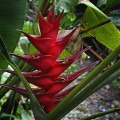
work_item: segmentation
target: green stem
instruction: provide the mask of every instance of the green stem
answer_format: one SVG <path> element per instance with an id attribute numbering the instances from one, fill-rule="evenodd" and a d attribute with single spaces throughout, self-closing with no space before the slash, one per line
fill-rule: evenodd
<path id="1" fill-rule="evenodd" d="M 50 3 L 50 0 L 47 0 L 47 2 L 42 12 L 42 15 L 44 15 L 49 3 Z"/>
<path id="2" fill-rule="evenodd" d="M 120 46 L 119 46 L 113 51 L 112 52 L 112 53 L 104 59 L 105 60 L 101 62 L 88 76 L 83 80 L 81 82 L 74 90 L 63 99 L 63 101 L 62 101 L 48 114 L 44 119 L 44 120 L 48 120 L 54 116 L 56 116 L 59 112 L 63 110 L 64 105 L 66 105 L 69 101 L 70 100 L 84 88 L 87 84 L 93 80 L 93 78 L 95 78 L 103 69 L 107 67 L 107 65 L 111 63 L 120 53 Z"/>
<path id="3" fill-rule="evenodd" d="M 0 37 L 0 56 L 4 58 L 7 63 L 12 67 L 17 74 L 19 78 L 20 78 L 23 83 L 25 87 L 29 98 L 30 98 L 31 104 L 31 105 L 35 119 L 35 120 L 39 120 L 44 117 L 45 114 L 42 110 L 40 105 L 38 101 L 34 95 L 27 81 L 23 75 L 22 74 L 19 68 L 11 59 L 8 53 L 5 45 L 1 36 Z"/>
<path id="4" fill-rule="evenodd" d="M 8 99 L 7 110 L 6 108 L 6 113 L 11 114 L 15 101 L 16 93 L 15 91 L 12 91 Z"/>
<path id="5" fill-rule="evenodd" d="M 20 69 L 21 69 L 25 66 L 25 62 L 23 62 L 22 60 L 16 63 L 19 68 Z M 13 74 L 12 73 L 9 77 L 3 84 L 7 84 L 15 75 Z M 3 86 L 3 88 L 4 88 L 4 87 Z"/>
<path id="6" fill-rule="evenodd" d="M 7 85 L 14 85 L 19 82 L 19 78 L 15 76 L 11 79 L 8 80 L 11 80 L 7 82 Z M 0 90 L 0 100 L 9 90 L 10 89 L 3 87 L 1 87 Z"/>
<path id="7" fill-rule="evenodd" d="M 15 105 L 14 106 L 13 113 L 12 113 L 15 117 L 18 109 L 19 103 L 21 99 L 21 96 L 18 92 L 16 95 Z M 14 120 L 14 118 L 11 118 L 11 120 Z"/>
<path id="8" fill-rule="evenodd" d="M 71 100 L 67 103 L 65 104 L 63 109 L 65 109 L 61 112 L 63 112 L 61 116 L 62 117 L 69 112 L 78 105 L 91 95 L 98 90 L 104 86 L 108 83 L 117 78 L 117 76 L 118 78 L 120 74 L 120 70 L 117 69 L 120 69 L 120 62 L 119 60 L 116 64 L 106 71 L 99 77 L 95 80 L 89 85 L 85 88 L 77 95 Z"/>
<path id="9" fill-rule="evenodd" d="M 106 21 L 101 23 L 87 29 L 83 30 L 79 32 L 81 34 L 86 33 L 97 28 L 102 26 L 103 25 L 107 24 L 108 23 L 112 21 L 108 20 Z"/>
<path id="10" fill-rule="evenodd" d="M 9 61 L 9 63 L 14 70 L 18 75 L 18 76 L 22 81 L 25 87 L 29 97 L 31 101 L 31 104 L 35 119 L 36 120 L 40 120 L 40 118 L 43 118 L 45 113 L 43 112 L 40 105 L 38 101 L 34 95 L 27 81 L 23 75 L 21 73 L 19 69 L 16 65 L 17 64 L 13 64 L 15 63 L 11 61 L 10 63 Z"/>
<path id="11" fill-rule="evenodd" d="M 39 11 L 41 11 L 44 3 L 44 0 L 39 0 L 39 6 L 38 7 Z M 36 14 L 34 19 L 32 27 L 32 28 L 34 34 L 34 26 L 37 21 L 38 17 L 38 14 L 37 14 Z M 37 13 L 37 11 L 35 12 Z"/>
<path id="12" fill-rule="evenodd" d="M 20 81 L 18 77 L 14 75 L 11 75 L 7 80 L 7 82 L 6 80 L 4 84 L 10 85 L 14 85 L 18 83 Z M 0 100 L 9 90 L 10 89 L 3 87 L 1 87 L 0 90 Z M 30 70 L 31 68 L 32 67 L 25 64 L 24 66 L 22 66 L 23 67 L 21 71 L 25 71 L 25 72 Z M 17 64 L 20 65 L 19 67 L 21 67 L 21 66 L 22 65 L 24 64 L 18 64 L 20 63 Z"/>
<path id="13" fill-rule="evenodd" d="M 52 0 L 52 6 L 51 8 L 52 10 L 55 4 L 55 0 Z"/>
<path id="14" fill-rule="evenodd" d="M 84 118 L 82 119 L 79 120 L 89 120 L 100 117 L 104 115 L 105 115 L 116 112 L 120 111 L 120 108 L 115 108 L 117 109 L 112 109 L 101 112 L 95 114 Z"/>

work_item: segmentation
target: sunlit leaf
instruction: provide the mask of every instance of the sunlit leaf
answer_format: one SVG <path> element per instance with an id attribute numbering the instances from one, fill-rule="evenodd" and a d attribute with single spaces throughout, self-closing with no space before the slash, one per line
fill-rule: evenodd
<path id="1" fill-rule="evenodd" d="M 86 11 L 82 19 L 82 23 L 85 27 L 86 29 L 93 28 L 95 29 L 92 29 L 88 32 L 91 34 L 101 43 L 110 49 L 113 50 L 119 45 L 120 45 L 120 33 L 113 23 L 112 23 L 106 15 L 91 3 L 90 2 L 86 2 L 82 1 L 81 3 L 86 5 L 89 7 L 86 10 Z"/>

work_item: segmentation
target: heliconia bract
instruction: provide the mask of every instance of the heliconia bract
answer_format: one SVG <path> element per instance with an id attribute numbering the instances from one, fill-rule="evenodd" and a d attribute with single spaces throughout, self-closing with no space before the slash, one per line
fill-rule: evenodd
<path id="1" fill-rule="evenodd" d="M 74 33 L 77 28 L 76 28 L 70 33 L 66 36 L 62 38 L 57 39 L 57 37 L 61 20 L 63 15 L 63 11 L 60 15 L 56 20 L 55 17 L 54 8 L 51 12 L 49 11 L 46 21 L 42 16 L 41 14 L 37 9 L 39 21 L 40 35 L 31 35 L 26 33 L 22 31 L 29 40 L 33 45 L 39 52 L 32 55 L 20 55 L 12 53 L 9 53 L 21 59 L 30 65 L 34 67 L 37 71 L 31 72 L 22 72 L 28 82 L 37 86 L 38 88 L 32 90 L 39 102 L 44 108 L 45 112 L 48 113 L 69 93 L 75 86 L 64 91 L 62 91 L 62 90 L 80 75 L 87 70 L 98 63 L 99 62 L 96 62 L 89 66 L 77 72 L 68 75 L 60 76 L 75 60 L 76 59 L 84 52 L 90 48 L 87 48 L 72 56 L 64 59 L 58 59 L 59 56 L 64 49 L 67 45 L 70 38 Z M 23 96 L 28 97 L 26 90 L 26 89 L 23 88 L 0 84 L 0 85 L 16 91 L 23 95 Z M 14 71 L 1 69 L 1 70 L 17 75 Z"/>

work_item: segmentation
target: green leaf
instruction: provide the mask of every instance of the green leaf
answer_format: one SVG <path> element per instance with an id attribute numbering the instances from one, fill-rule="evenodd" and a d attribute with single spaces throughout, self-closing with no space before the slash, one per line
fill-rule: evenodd
<path id="1" fill-rule="evenodd" d="M 7 99 L 8 100 L 4 103 L 2 107 L 4 107 L 4 104 L 6 104 L 6 108 L 4 112 L 8 114 L 11 114 L 13 110 L 13 109 L 15 106 L 14 107 L 15 103 L 16 92 L 14 91 L 13 90 Z"/>
<path id="2" fill-rule="evenodd" d="M 7 52 L 7 50 L 3 42 L 3 40 L 1 36 L 0 37 L 0 57 L 4 58 L 4 60 L 5 58 L 7 62 L 12 60 L 9 59 L 11 58 L 10 57 Z"/>
<path id="3" fill-rule="evenodd" d="M 109 8 L 114 6 L 120 4 L 120 0 L 107 0 L 107 7 L 109 7 Z"/>
<path id="4" fill-rule="evenodd" d="M 30 31 L 31 26 L 32 28 L 32 22 L 28 21 L 24 21 L 24 25 L 22 31 L 23 31 L 27 33 L 31 32 Z"/>
<path id="5" fill-rule="evenodd" d="M 21 112 L 22 118 L 24 120 L 32 120 L 32 119 L 28 114 L 23 108 L 21 105 L 20 107 L 19 107 Z"/>
<path id="6" fill-rule="evenodd" d="M 0 113 L 0 118 L 8 117 L 17 118 L 15 116 L 10 114 L 2 113 L 1 115 Z"/>
<path id="7" fill-rule="evenodd" d="M 101 6 L 106 4 L 107 0 L 98 0 L 97 5 L 98 7 L 102 7 Z"/>
<path id="8" fill-rule="evenodd" d="M 60 55 L 58 59 L 61 59 L 66 58 L 71 56 L 70 52 L 65 49 L 64 49 L 62 53 Z"/>
<path id="9" fill-rule="evenodd" d="M 86 5 L 89 6 L 86 10 L 86 11 L 82 19 L 82 23 L 85 27 L 86 29 L 95 28 L 90 30 L 89 29 L 89 33 L 93 35 L 98 41 L 110 49 L 113 50 L 119 45 L 120 45 L 120 33 L 113 23 L 111 22 L 110 21 L 108 17 L 96 7 L 91 3 L 89 2 L 82 1 L 81 3 Z M 96 27 L 96 28 L 94 27 L 95 25 Z M 102 24 L 103 23 L 105 24 Z"/>
<path id="10" fill-rule="evenodd" d="M 39 51 L 31 44 L 30 43 L 29 52 L 30 55 L 33 54 L 37 53 Z"/>
<path id="11" fill-rule="evenodd" d="M 13 52 L 16 46 L 20 36 L 20 32 L 15 29 L 22 29 L 24 21 L 25 16 L 26 4 L 26 0 L 1 0 L 0 3 L 0 34 L 4 40 L 6 47 L 8 51 L 9 52 Z M 5 68 L 7 67 L 7 63 L 0 57 L 0 63 L 1 61 L 0 68 Z M 3 72 L 0 72 L 0 77 L 2 73 Z"/>
<path id="12" fill-rule="evenodd" d="M 57 12 L 61 12 L 64 8 L 64 13 L 71 11 L 78 3 L 79 0 L 56 0 L 56 8 Z"/>
<path id="13" fill-rule="evenodd" d="M 103 15 L 107 17 L 102 11 L 98 9 L 95 5 L 88 1 L 81 0 L 81 4 L 85 4 L 87 6 L 97 11 Z"/>

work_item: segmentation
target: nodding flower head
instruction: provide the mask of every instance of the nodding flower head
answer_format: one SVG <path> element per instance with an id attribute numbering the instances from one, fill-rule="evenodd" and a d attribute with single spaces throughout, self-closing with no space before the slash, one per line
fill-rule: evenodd
<path id="1" fill-rule="evenodd" d="M 65 91 L 61 91 L 80 75 L 84 72 L 89 69 L 94 65 L 98 63 L 97 62 L 77 72 L 68 75 L 60 76 L 60 74 L 64 72 L 81 54 L 87 50 L 89 49 L 87 48 L 72 56 L 64 59 L 58 59 L 58 57 L 67 45 L 68 42 L 70 38 L 74 33 L 77 28 L 76 28 L 70 33 L 66 36 L 62 38 L 57 39 L 57 37 L 61 20 L 63 15 L 63 11 L 60 15 L 56 20 L 55 18 L 54 8 L 52 11 L 49 11 L 46 21 L 43 17 L 39 11 L 37 10 L 39 21 L 40 35 L 31 35 L 26 33 L 22 31 L 22 32 L 39 52 L 32 55 L 20 55 L 12 53 L 9 53 L 21 59 L 36 69 L 36 71 L 32 72 L 22 72 L 28 82 L 37 86 L 36 90 L 32 88 L 32 90 L 41 105 L 43 106 L 46 113 L 50 112 L 74 87 L 70 88 Z M 23 88 L 10 86 L 1 84 L 1 86 L 2 86 L 15 90 L 26 97 L 28 97 L 26 90 Z M 4 70 L 4 71 L 12 73 L 16 75 L 17 75 L 14 71 L 6 70 Z"/>

